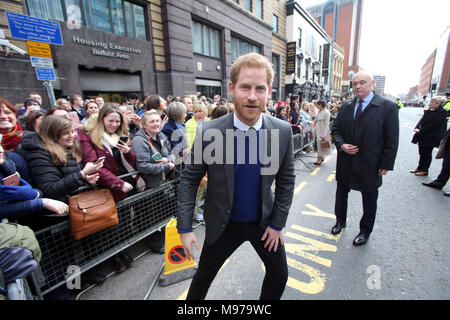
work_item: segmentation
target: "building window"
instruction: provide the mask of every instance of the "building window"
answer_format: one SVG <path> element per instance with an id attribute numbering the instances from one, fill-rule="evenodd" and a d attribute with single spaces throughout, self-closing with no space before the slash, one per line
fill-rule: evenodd
<path id="1" fill-rule="evenodd" d="M 301 66 L 303 62 L 303 59 L 299 57 L 297 57 L 297 78 L 300 78 L 301 80 Z"/>
<path id="2" fill-rule="evenodd" d="M 252 52 L 261 53 L 261 51 L 260 47 L 256 45 L 241 39 L 232 36 L 231 41 L 231 61 L 232 61 L 236 60 L 238 56 Z"/>
<path id="3" fill-rule="evenodd" d="M 273 17 L 273 31 L 277 33 L 278 33 L 278 16 L 274 14 Z"/>
<path id="4" fill-rule="evenodd" d="M 258 18 L 263 19 L 263 0 L 256 0 L 256 11 L 255 13 Z"/>
<path id="5" fill-rule="evenodd" d="M 251 12 L 252 10 L 252 1 L 250 0 L 244 0 L 243 3 L 244 8 L 249 11 Z"/>
<path id="6" fill-rule="evenodd" d="M 279 61 L 279 56 L 277 55 L 272 55 L 272 62 L 274 74 L 274 79 L 277 75 L 278 76 L 280 66 Z"/>
<path id="7" fill-rule="evenodd" d="M 42 19 L 51 20 L 64 21 L 64 17 L 61 2 L 59 1 L 56 2 L 52 0 L 28 0 L 28 5 L 29 11 L 31 16 L 37 17 Z"/>
<path id="8" fill-rule="evenodd" d="M 195 21 L 193 21 L 193 39 L 194 53 L 196 53 L 216 58 L 220 58 L 220 31 Z"/>
<path id="9" fill-rule="evenodd" d="M 135 4 L 124 0 L 27 0 L 29 12 L 31 16 L 44 19 L 50 19 L 60 21 L 76 22 L 79 25 L 84 25 L 90 28 L 102 31 L 109 32 L 122 36 L 125 36 L 147 41 L 144 7 Z M 62 9 L 65 8 L 66 12 Z"/>
<path id="10" fill-rule="evenodd" d="M 301 48 L 302 46 L 302 29 L 300 28 L 298 28 L 299 33 L 298 44 L 298 48 Z"/>

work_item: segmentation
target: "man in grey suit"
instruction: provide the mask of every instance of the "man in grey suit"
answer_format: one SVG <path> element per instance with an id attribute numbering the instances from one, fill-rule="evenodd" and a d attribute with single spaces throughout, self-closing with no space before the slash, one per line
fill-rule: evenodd
<path id="1" fill-rule="evenodd" d="M 249 53 L 238 58 L 232 65 L 230 77 L 229 91 L 233 98 L 235 112 L 204 124 L 198 128 L 191 153 L 190 164 L 186 165 L 181 177 L 178 196 L 178 205 L 177 226 L 186 255 L 193 259 L 193 244 L 200 250 L 197 239 L 192 230 L 192 219 L 198 185 L 207 172 L 208 180 L 204 209 L 206 236 L 200 258 L 198 269 L 192 281 L 187 298 L 193 300 L 204 299 L 212 282 L 223 263 L 243 242 L 249 241 L 265 264 L 266 272 L 261 291 L 260 299 L 280 299 L 288 279 L 288 271 L 284 246 L 281 230 L 285 226 L 292 200 L 295 183 L 292 131 L 288 123 L 262 113 L 270 94 L 273 75 L 272 66 L 265 57 L 255 53 Z M 270 188 L 275 180 L 275 194 Z"/>

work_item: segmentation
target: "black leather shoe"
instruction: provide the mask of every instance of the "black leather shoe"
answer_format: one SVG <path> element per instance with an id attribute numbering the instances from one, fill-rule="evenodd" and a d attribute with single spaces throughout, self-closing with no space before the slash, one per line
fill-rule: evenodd
<path id="1" fill-rule="evenodd" d="M 86 281 L 86 283 L 100 285 L 105 281 L 107 277 L 104 273 L 98 272 L 94 273 L 92 273 L 85 275 L 87 276 L 82 275 L 84 281 Z"/>
<path id="2" fill-rule="evenodd" d="M 127 268 L 131 266 L 131 265 L 134 261 L 133 258 L 132 258 L 127 254 L 124 252 L 122 252 L 118 255 L 120 255 L 120 259 L 124 264 Z"/>
<path id="3" fill-rule="evenodd" d="M 120 273 L 126 270 L 126 266 L 125 265 L 120 258 L 118 254 L 117 253 L 114 257 L 113 255 L 113 269 L 117 272 L 115 273 Z"/>
<path id="4" fill-rule="evenodd" d="M 333 228 L 332 227 L 331 233 L 332 235 L 336 235 L 340 233 L 342 230 L 342 229 L 346 227 L 346 224 L 344 223 L 337 222 Z"/>
<path id="5" fill-rule="evenodd" d="M 368 239 L 369 239 L 369 235 L 366 234 L 361 232 L 361 233 L 358 234 L 354 240 L 353 243 L 354 246 L 360 246 L 365 245 Z"/>
<path id="6" fill-rule="evenodd" d="M 159 247 L 159 248 L 155 246 L 150 246 L 151 251 L 158 254 L 164 254 L 165 252 L 165 251 L 164 247 Z"/>
<path id="7" fill-rule="evenodd" d="M 439 184 L 434 181 L 433 181 L 429 183 L 421 183 L 425 186 L 431 187 L 436 189 L 440 190 L 444 187 L 443 186 Z"/>

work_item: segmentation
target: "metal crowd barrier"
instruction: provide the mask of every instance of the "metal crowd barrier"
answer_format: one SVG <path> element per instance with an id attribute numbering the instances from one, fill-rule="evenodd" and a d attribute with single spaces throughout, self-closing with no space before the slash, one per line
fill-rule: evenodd
<path id="1" fill-rule="evenodd" d="M 32 274 L 25 278 L 17 279 L 11 283 L 7 283 L 6 286 L 7 296 L 8 300 L 32 300 L 36 297 L 41 297 L 40 291 L 38 285 L 36 281 L 36 275 L 34 270 Z M 9 223 L 8 219 L 2 219 L 0 222 L 3 223 Z"/>
<path id="2" fill-rule="evenodd" d="M 313 146 L 315 142 L 315 139 L 313 131 L 309 131 L 311 132 L 302 132 L 293 136 L 294 153 L 295 159 L 297 159 L 301 161 L 308 169 L 312 169 L 309 165 L 309 164 L 304 161 L 305 153 L 303 150 L 306 148 Z M 300 169 L 295 169 L 298 170 Z"/>
<path id="3" fill-rule="evenodd" d="M 141 192 L 121 200 L 116 204 L 118 212 L 119 224 L 79 240 L 74 240 L 71 234 L 69 220 L 65 221 L 38 231 L 35 234 L 41 248 L 42 254 L 41 263 L 36 272 L 37 280 L 42 296 L 67 283 L 73 278 L 73 270 L 77 270 L 80 274 L 94 267 L 160 229 L 166 225 L 170 219 L 176 216 L 176 202 L 178 190 L 179 179 L 163 183 L 158 187 Z"/>

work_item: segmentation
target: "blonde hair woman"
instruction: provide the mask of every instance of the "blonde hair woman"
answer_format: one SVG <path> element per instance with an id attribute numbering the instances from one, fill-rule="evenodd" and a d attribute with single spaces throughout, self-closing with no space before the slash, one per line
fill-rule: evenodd
<path id="1" fill-rule="evenodd" d="M 208 121 L 207 117 L 208 111 L 208 110 L 205 104 L 201 101 L 198 101 L 194 103 L 193 109 L 193 113 L 194 113 L 192 118 L 186 122 L 186 135 L 185 135 L 187 147 L 191 149 L 194 141 L 197 125 L 203 122 L 204 121 Z"/>

